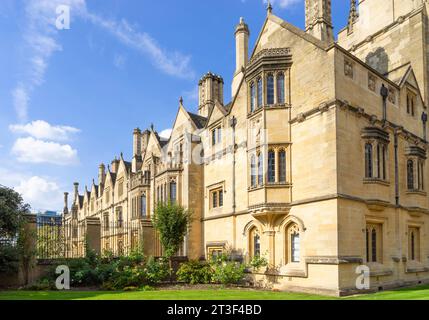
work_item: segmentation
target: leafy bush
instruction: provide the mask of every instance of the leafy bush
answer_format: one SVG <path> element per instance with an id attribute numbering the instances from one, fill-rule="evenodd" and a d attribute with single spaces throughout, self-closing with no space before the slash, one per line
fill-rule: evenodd
<path id="1" fill-rule="evenodd" d="M 263 267 L 269 266 L 268 265 L 268 260 L 264 257 L 258 256 L 254 256 L 256 257 L 253 257 L 249 264 L 254 270 L 257 270 Z"/>
<path id="2" fill-rule="evenodd" d="M 239 262 L 233 261 L 231 255 L 225 253 L 223 254 L 212 258 L 211 263 L 210 263 L 213 270 L 213 274 L 212 276 L 213 282 L 223 284 L 238 284 L 244 279 L 246 266 Z"/>
<path id="3" fill-rule="evenodd" d="M 206 262 L 201 262 L 193 260 L 182 264 L 177 272 L 177 276 L 178 280 L 186 283 L 193 284 L 209 284 L 212 280 L 212 275 L 213 271 L 210 265 Z"/>
<path id="4" fill-rule="evenodd" d="M 167 260 L 162 258 L 158 260 L 156 260 L 152 257 L 147 261 L 146 265 L 146 269 L 147 283 L 150 284 L 158 284 L 163 281 L 167 279 L 170 274 L 171 269 L 170 271 L 169 265 Z"/>
<path id="5" fill-rule="evenodd" d="M 9 274 L 18 272 L 19 266 L 20 257 L 19 256 L 19 252 L 17 248 L 11 245 L 7 244 L 1 245 L 0 246 L 0 273 L 2 273 Z"/>

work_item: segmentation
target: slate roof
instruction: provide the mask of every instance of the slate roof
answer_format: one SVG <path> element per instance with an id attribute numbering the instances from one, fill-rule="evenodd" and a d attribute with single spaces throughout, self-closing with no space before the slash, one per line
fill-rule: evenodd
<path id="1" fill-rule="evenodd" d="M 192 120 L 194 122 L 198 129 L 204 128 L 207 122 L 207 118 L 204 117 L 193 113 L 188 112 L 188 113 Z"/>

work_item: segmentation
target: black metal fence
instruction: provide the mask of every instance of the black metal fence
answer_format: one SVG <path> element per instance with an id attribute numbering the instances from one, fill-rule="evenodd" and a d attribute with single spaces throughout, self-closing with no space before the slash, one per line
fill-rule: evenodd
<path id="1" fill-rule="evenodd" d="M 120 221 L 109 223 L 102 223 L 101 228 L 101 247 L 103 256 L 110 255 L 115 257 L 129 255 L 134 250 L 143 250 L 143 231 L 139 220 L 127 222 Z"/>

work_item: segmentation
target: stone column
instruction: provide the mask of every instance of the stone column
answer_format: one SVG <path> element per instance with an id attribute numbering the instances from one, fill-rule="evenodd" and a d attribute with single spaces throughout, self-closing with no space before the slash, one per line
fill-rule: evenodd
<path id="1" fill-rule="evenodd" d="M 33 270 L 32 266 L 34 265 L 37 258 L 37 216 L 35 215 L 29 214 L 24 216 L 25 221 L 25 225 L 23 229 L 22 240 L 23 250 L 27 253 L 35 253 L 33 254 L 26 254 L 27 258 L 22 261 L 20 268 L 23 280 L 24 285 L 28 285 L 32 281 L 33 277 Z"/>
<path id="2" fill-rule="evenodd" d="M 263 232 L 265 233 L 263 234 L 266 235 L 268 244 L 269 258 L 269 265 L 271 266 L 275 266 L 275 236 L 276 232 L 271 230 Z"/>
<path id="3" fill-rule="evenodd" d="M 88 249 L 92 250 L 98 254 L 101 254 L 101 224 L 100 219 L 96 218 L 87 218 L 86 221 L 86 240 L 88 245 Z"/>

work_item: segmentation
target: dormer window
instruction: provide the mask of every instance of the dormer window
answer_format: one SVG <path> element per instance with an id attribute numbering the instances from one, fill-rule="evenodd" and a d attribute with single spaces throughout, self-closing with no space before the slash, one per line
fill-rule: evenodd
<path id="1" fill-rule="evenodd" d="M 212 130 L 212 144 L 213 146 L 218 144 L 222 142 L 222 130 L 220 126 Z"/>
<path id="2" fill-rule="evenodd" d="M 406 105 L 407 114 L 408 114 L 414 117 L 415 115 L 416 95 L 410 91 L 407 94 L 407 107 Z"/>

